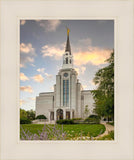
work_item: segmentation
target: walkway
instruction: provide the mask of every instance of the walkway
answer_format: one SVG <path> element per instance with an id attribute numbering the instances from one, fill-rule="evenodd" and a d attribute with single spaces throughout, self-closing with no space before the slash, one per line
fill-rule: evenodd
<path id="1" fill-rule="evenodd" d="M 94 138 L 99 138 L 109 134 L 110 131 L 114 131 L 114 126 L 111 125 L 106 123 L 107 122 L 102 122 L 104 123 L 100 123 L 104 125 L 106 129 L 104 133 L 99 135 L 96 137 Z"/>

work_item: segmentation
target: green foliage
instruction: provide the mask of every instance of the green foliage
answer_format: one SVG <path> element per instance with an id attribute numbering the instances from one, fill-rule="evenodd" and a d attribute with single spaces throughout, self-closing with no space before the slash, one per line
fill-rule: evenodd
<path id="1" fill-rule="evenodd" d="M 99 119 L 101 118 L 97 115 L 90 115 L 89 118 L 94 118 Z"/>
<path id="2" fill-rule="evenodd" d="M 24 109 L 20 109 L 20 118 L 27 118 L 27 113 Z"/>
<path id="3" fill-rule="evenodd" d="M 84 122 L 86 122 L 90 124 L 99 124 L 100 123 L 100 119 L 98 118 L 93 117 L 89 117 L 85 119 Z"/>
<path id="4" fill-rule="evenodd" d="M 109 64 L 109 65 L 101 69 L 95 74 L 94 83 L 98 86 L 97 89 L 97 90 L 92 91 L 93 96 L 95 101 L 95 110 L 94 110 L 99 116 L 104 117 L 108 117 L 113 119 L 114 117 L 114 52 L 112 52 L 110 58 L 106 60 Z"/>
<path id="5" fill-rule="evenodd" d="M 24 118 L 20 118 L 20 124 L 31 124 L 31 120 L 27 118 L 23 117 Z"/>
<path id="6" fill-rule="evenodd" d="M 64 120 L 60 119 L 62 120 L 57 120 L 56 123 L 59 124 L 74 124 L 74 121 L 71 119 L 62 119 Z"/>
<path id="7" fill-rule="evenodd" d="M 31 120 L 34 120 L 35 118 L 35 111 L 31 110 L 27 111 L 27 118 Z"/>
<path id="8" fill-rule="evenodd" d="M 83 136 L 90 136 L 95 137 L 99 135 L 101 133 L 99 132 L 104 133 L 105 129 L 105 126 L 101 124 L 91 124 L 93 125 L 87 124 L 66 124 L 68 125 L 64 124 L 63 126 L 58 124 L 58 128 L 61 129 L 63 128 L 63 131 L 66 132 L 67 136 L 67 140 L 71 140 L 72 138 L 79 137 L 82 135 Z M 25 131 L 26 130 L 34 134 L 34 133 L 37 134 L 39 133 L 39 130 L 41 132 L 44 126 L 44 124 L 22 124 L 20 128 L 20 132 L 22 132 L 22 127 Z M 48 125 L 46 125 L 46 127 L 49 126 L 49 129 L 52 125 L 52 129 L 54 125 L 50 124 Z M 50 133 L 51 135 L 51 132 Z"/>
<path id="9" fill-rule="evenodd" d="M 39 115 L 35 118 L 38 119 L 47 119 L 45 115 Z"/>
<path id="10" fill-rule="evenodd" d="M 35 111 L 32 110 L 26 111 L 24 109 L 20 109 L 20 123 L 23 124 L 28 124 L 32 122 L 30 121 L 35 119 Z"/>

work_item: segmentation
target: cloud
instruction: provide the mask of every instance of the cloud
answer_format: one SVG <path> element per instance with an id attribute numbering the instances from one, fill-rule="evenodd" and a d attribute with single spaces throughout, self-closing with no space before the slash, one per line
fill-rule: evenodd
<path id="1" fill-rule="evenodd" d="M 37 75 L 36 75 L 31 78 L 36 82 L 42 83 L 44 80 L 44 79 L 41 74 Z"/>
<path id="2" fill-rule="evenodd" d="M 44 74 L 46 77 L 51 79 L 53 76 L 50 74 L 44 72 L 45 70 L 45 68 L 38 68 L 37 71 Z"/>
<path id="3" fill-rule="evenodd" d="M 20 23 L 20 25 L 24 25 L 26 22 L 26 20 L 21 20 Z"/>
<path id="4" fill-rule="evenodd" d="M 51 79 L 53 76 L 51 74 L 45 73 L 45 75 L 46 77 Z"/>
<path id="5" fill-rule="evenodd" d="M 24 74 L 24 73 L 20 73 L 20 80 L 22 81 L 26 81 L 30 79 Z"/>
<path id="6" fill-rule="evenodd" d="M 21 86 L 20 89 L 22 91 L 32 93 L 33 91 L 32 87 L 30 86 Z"/>
<path id="7" fill-rule="evenodd" d="M 56 46 L 46 45 L 42 47 L 42 51 L 44 59 L 46 57 L 51 57 L 57 60 L 58 60 L 62 57 L 64 52 L 65 52 L 63 48 L 63 44 L 62 46 Z"/>
<path id="8" fill-rule="evenodd" d="M 94 86 L 96 86 L 94 82 L 92 81 L 94 80 L 90 80 L 89 83 Z"/>
<path id="9" fill-rule="evenodd" d="M 31 66 L 35 67 L 35 64 L 30 64 Z"/>
<path id="10" fill-rule="evenodd" d="M 56 31 L 56 30 L 61 23 L 61 21 L 59 20 L 41 20 L 39 21 L 40 20 L 36 21 L 39 25 L 40 26 L 47 32 L 52 32 Z"/>
<path id="11" fill-rule="evenodd" d="M 83 74 L 85 73 L 86 67 L 82 66 L 79 66 L 74 69 L 77 71 L 78 75 Z"/>
<path id="12" fill-rule="evenodd" d="M 80 52 L 74 53 L 74 64 L 77 66 L 85 65 L 90 63 L 90 64 L 98 66 L 97 65 L 105 64 L 106 62 L 104 61 L 110 57 L 110 53 L 113 51 L 109 49 L 102 49 L 95 47 L 91 47 L 88 51 L 82 52 Z"/>
<path id="13" fill-rule="evenodd" d="M 20 106 L 21 106 L 26 103 L 26 101 L 21 99 L 20 100 Z"/>
<path id="14" fill-rule="evenodd" d="M 35 101 L 36 98 L 35 97 L 31 97 L 28 99 Z"/>
<path id="15" fill-rule="evenodd" d="M 78 41 L 78 44 L 73 46 L 72 54 L 74 55 L 74 65 L 76 66 L 80 66 L 88 64 L 91 64 L 96 66 L 107 63 L 104 61 L 109 58 L 112 51 L 111 49 L 108 49 L 96 47 L 91 46 L 91 42 L 92 43 L 90 38 L 86 38 L 88 39 L 82 39 Z M 51 46 L 53 45 L 45 45 L 42 47 L 42 51 L 43 55 L 41 55 L 45 58 L 46 57 L 50 57 L 56 60 L 60 60 L 63 55 L 65 51 L 65 43 L 64 43 L 60 45 Z M 83 71 L 81 72 L 84 72 L 84 67 L 83 69 L 82 67 Z"/>
<path id="16" fill-rule="evenodd" d="M 33 48 L 31 43 L 25 44 L 26 43 L 21 43 L 20 46 L 20 52 L 26 53 L 26 54 L 30 53 L 34 55 L 35 53 L 35 49 Z"/>
<path id="17" fill-rule="evenodd" d="M 53 91 L 54 91 L 54 87 L 53 85 L 50 89 Z"/>
<path id="18" fill-rule="evenodd" d="M 83 89 L 87 89 L 87 85 L 82 85 Z"/>
<path id="19" fill-rule="evenodd" d="M 37 71 L 41 73 L 44 73 L 45 69 L 46 68 L 38 68 Z"/>
<path id="20" fill-rule="evenodd" d="M 32 45 L 31 43 L 25 44 L 26 43 L 21 43 L 20 46 L 20 67 L 25 67 L 27 63 L 28 64 L 29 64 L 33 65 L 34 59 L 34 58 L 36 55 L 35 50 Z"/>

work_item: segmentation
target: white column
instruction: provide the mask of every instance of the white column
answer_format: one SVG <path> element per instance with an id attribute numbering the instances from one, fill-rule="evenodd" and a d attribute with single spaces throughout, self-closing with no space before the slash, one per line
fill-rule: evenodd
<path id="1" fill-rule="evenodd" d="M 54 119 L 56 122 L 56 110 L 54 110 Z"/>
<path id="2" fill-rule="evenodd" d="M 70 111 L 70 119 L 72 119 L 72 111 Z"/>
<path id="3" fill-rule="evenodd" d="M 66 119 L 66 110 L 64 108 L 63 113 L 63 119 Z"/>
<path id="4" fill-rule="evenodd" d="M 49 110 L 49 120 L 48 118 L 49 122 L 51 121 L 50 117 L 51 113 Z"/>

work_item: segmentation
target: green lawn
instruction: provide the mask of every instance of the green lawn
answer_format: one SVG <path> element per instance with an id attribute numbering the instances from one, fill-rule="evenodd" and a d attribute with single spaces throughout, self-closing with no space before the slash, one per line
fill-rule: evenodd
<path id="1" fill-rule="evenodd" d="M 95 137 L 101 133 L 102 134 L 105 130 L 105 126 L 101 124 L 77 124 L 65 125 L 65 123 L 62 127 L 62 125 L 56 125 L 56 127 L 59 131 L 59 133 L 63 132 L 66 133 L 66 140 L 70 140 L 72 139 L 74 140 L 80 138 L 78 137 Z M 27 132 L 28 131 L 33 134 L 35 134 L 39 135 L 43 129 L 44 125 L 40 124 L 22 124 L 21 127 L 20 131 L 21 133 L 20 135 L 22 135 L 22 128 Z M 50 140 L 51 138 L 52 140 L 53 135 L 52 134 L 54 126 L 55 125 L 45 125 L 45 129 L 47 132 Z M 86 138 L 82 138 L 84 139 Z"/>

